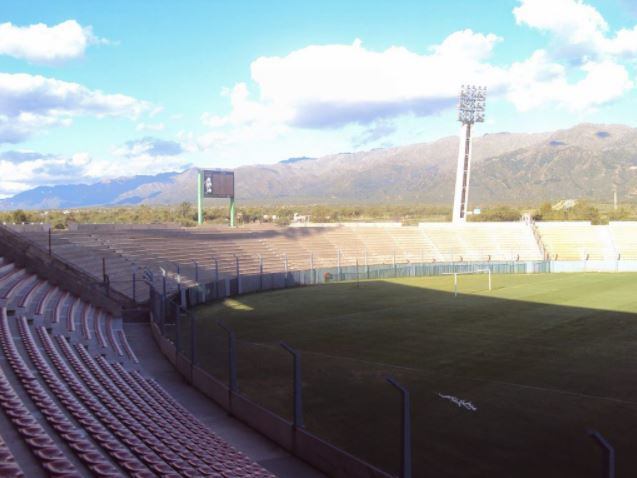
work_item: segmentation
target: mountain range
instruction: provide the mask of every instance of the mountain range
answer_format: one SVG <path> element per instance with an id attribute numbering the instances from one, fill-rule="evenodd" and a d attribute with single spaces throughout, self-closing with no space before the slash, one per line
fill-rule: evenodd
<path id="1" fill-rule="evenodd" d="M 581 198 L 609 202 L 616 188 L 621 201 L 637 201 L 637 128 L 620 125 L 581 124 L 569 129 L 534 134 L 512 133 L 488 134 L 474 138 L 470 196 L 471 206 L 508 203 L 515 204 L 534 204 L 568 198 Z M 249 203 L 335 203 L 421 202 L 433 204 L 450 204 L 452 200 L 459 137 L 454 136 L 427 143 L 324 156 L 319 158 L 301 157 L 284 160 L 276 164 L 243 166 L 235 169 L 237 201 Z M 196 169 L 180 172 L 109 180 L 88 185 L 82 184 L 37 187 L 0 201 L 0 209 L 42 209 L 79 207 L 101 205 L 170 204 L 196 200 Z"/>

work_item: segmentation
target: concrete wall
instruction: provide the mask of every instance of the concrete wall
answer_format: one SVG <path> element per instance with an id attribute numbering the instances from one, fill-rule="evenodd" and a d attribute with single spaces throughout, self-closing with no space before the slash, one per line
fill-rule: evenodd
<path id="1" fill-rule="evenodd" d="M 562 272 L 569 272 L 573 273 L 578 272 L 637 272 L 637 261 L 633 260 L 621 260 L 617 261 L 607 260 L 608 261 L 600 260 L 583 260 L 579 261 L 551 261 L 550 270 L 557 273 Z"/>

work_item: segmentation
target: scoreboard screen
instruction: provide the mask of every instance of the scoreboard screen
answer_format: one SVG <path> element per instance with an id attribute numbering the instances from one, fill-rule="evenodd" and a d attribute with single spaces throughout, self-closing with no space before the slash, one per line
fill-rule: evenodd
<path id="1" fill-rule="evenodd" d="M 204 198 L 234 198 L 234 171 L 203 170 L 203 194 Z"/>

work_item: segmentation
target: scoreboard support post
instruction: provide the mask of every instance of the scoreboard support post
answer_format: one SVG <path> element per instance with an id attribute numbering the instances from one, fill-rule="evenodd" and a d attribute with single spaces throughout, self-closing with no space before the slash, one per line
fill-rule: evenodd
<path id="1" fill-rule="evenodd" d="M 235 227 L 235 200 L 234 196 L 230 198 L 230 205 L 229 209 L 230 217 L 230 227 Z"/>
<path id="2" fill-rule="evenodd" d="M 198 211 L 197 215 L 198 225 L 203 225 L 203 173 L 200 169 L 198 172 L 197 187 L 197 211 Z"/>

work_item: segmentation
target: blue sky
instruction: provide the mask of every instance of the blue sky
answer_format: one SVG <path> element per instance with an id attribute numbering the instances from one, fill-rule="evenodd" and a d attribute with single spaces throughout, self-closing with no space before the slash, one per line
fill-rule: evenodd
<path id="1" fill-rule="evenodd" d="M 95 181 L 99 179 L 184 169 L 189 166 L 232 167 L 255 163 L 272 163 L 294 156 L 312 156 L 422 142 L 457 133 L 454 105 L 459 86 L 467 81 L 489 86 L 486 124 L 480 125 L 478 133 L 503 131 L 540 131 L 568 127 L 581 122 L 634 124 L 637 47 L 637 8 L 632 0 L 498 0 L 490 2 L 462 1 L 364 1 L 279 2 L 129 1 L 60 1 L 0 2 L 0 198 L 38 185 Z"/>

